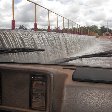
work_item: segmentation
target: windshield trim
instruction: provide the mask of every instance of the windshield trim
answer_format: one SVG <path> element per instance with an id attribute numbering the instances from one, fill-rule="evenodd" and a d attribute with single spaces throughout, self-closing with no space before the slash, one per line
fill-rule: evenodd
<path id="1" fill-rule="evenodd" d="M 0 65 L 7 64 L 11 65 L 12 64 L 18 64 L 27 65 L 25 64 L 30 65 L 37 65 L 50 66 L 62 66 L 67 67 L 65 66 L 70 67 L 74 67 L 75 68 L 80 67 L 84 67 L 95 68 L 108 69 L 112 69 L 112 67 L 106 67 L 96 66 L 82 65 L 77 65 L 68 63 L 64 64 L 66 63 L 60 64 L 51 64 L 45 63 L 47 64 L 41 63 L 28 63 L 24 62 L 26 63 L 14 62 L 0 62 Z"/>

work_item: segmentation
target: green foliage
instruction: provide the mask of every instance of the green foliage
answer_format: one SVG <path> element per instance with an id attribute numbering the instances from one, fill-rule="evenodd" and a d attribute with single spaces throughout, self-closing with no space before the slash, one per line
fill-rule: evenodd
<path id="1" fill-rule="evenodd" d="M 107 31 L 107 27 L 103 26 L 99 28 L 98 26 L 94 25 L 90 26 L 88 26 L 86 27 L 82 26 L 79 28 L 80 27 L 76 28 L 78 27 L 73 27 L 73 29 L 71 28 L 67 29 L 69 28 L 59 29 L 61 28 L 56 29 L 58 28 L 51 29 L 51 31 L 56 32 L 57 32 L 58 29 L 58 32 L 63 32 L 64 33 L 69 32 L 73 33 L 71 32 L 77 33 L 81 34 L 79 33 L 86 34 L 90 33 L 90 35 L 93 34 L 97 34 L 95 35 L 99 36 L 97 35 L 102 36 L 104 32 L 105 34 L 108 30 L 109 33 L 112 33 L 112 30 L 108 28 L 108 29 Z M 20 25 L 19 29 L 28 29 L 26 28 L 22 25 Z M 44 29 L 38 28 L 38 31 L 47 31 L 47 29 Z M 33 28 L 32 29 L 33 31 Z"/>
<path id="2" fill-rule="evenodd" d="M 97 27 L 99 26 L 93 25 L 91 26 L 90 26 L 87 28 L 96 33 L 99 33 L 97 34 L 101 36 L 102 35 L 104 35 L 102 34 L 107 32 L 107 28 L 104 26 L 103 26 L 99 28 Z M 111 33 L 112 31 L 112 30 L 108 28 L 108 32 Z"/>

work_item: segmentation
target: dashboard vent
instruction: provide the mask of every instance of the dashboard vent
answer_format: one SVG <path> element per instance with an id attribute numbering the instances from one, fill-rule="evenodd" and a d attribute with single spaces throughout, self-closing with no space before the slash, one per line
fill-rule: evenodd
<path id="1" fill-rule="evenodd" d="M 47 77 L 45 75 L 37 74 L 39 73 L 32 75 L 31 76 L 31 84 L 30 88 L 31 86 L 30 93 L 30 105 L 31 109 L 42 111 L 45 111 L 46 110 L 46 106 L 47 94 Z"/>

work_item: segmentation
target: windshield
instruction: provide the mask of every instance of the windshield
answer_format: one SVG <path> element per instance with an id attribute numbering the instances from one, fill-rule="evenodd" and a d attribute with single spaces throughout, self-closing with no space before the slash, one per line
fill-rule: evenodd
<path id="1" fill-rule="evenodd" d="M 1 47 L 0 54 L 0 62 L 9 62 L 26 63 L 30 63 L 53 64 L 61 64 L 59 63 L 63 61 L 63 59 L 75 58 L 74 57 L 77 59 L 73 59 L 68 61 L 63 62 L 63 64 L 86 66 L 93 66 L 108 67 L 112 67 L 112 58 L 110 54 L 112 53 L 112 41 L 110 40 L 96 38 L 95 36 L 89 36 L 79 35 L 81 36 L 66 34 L 57 33 L 49 32 L 51 33 L 45 32 L 39 32 L 19 30 L 11 31 L 13 30 L 1 30 L 0 33 L 1 38 L 0 39 L 0 49 Z M 103 53 L 103 55 L 98 55 L 99 53 Z M 92 54 L 97 54 L 94 56 L 90 54 Z M 86 56 L 91 55 L 88 57 Z"/>
<path id="2" fill-rule="evenodd" d="M 0 9 L 2 14 L 1 13 L 0 36 L 0 63 L 27 63 L 50 64 L 59 64 L 83 66 L 107 67 L 111 68 L 112 66 L 112 53 L 111 55 L 112 47 L 112 33 L 111 26 L 109 29 L 109 24 L 107 24 L 107 28 L 106 26 L 102 26 L 103 23 L 99 23 L 99 19 L 96 23 L 96 19 L 89 17 L 90 21 L 86 18 L 85 14 L 89 14 L 87 13 L 92 11 L 90 10 L 95 8 L 91 8 L 91 5 L 87 5 L 87 1 L 82 4 L 81 6 L 80 1 L 78 7 L 82 8 L 79 13 L 83 15 L 82 16 L 75 14 L 71 14 L 72 10 L 67 9 L 66 11 L 65 8 L 60 9 L 57 4 L 57 6 L 56 10 L 50 5 L 50 8 L 45 7 L 47 3 L 40 1 L 41 2 L 36 2 L 33 0 L 29 0 L 17 2 L 19 0 L 13 0 L 8 3 L 8 4 L 3 2 L 3 1 L 4 0 L 0 1 L 1 5 Z M 68 12 L 69 15 L 67 16 L 59 14 L 59 13 L 62 9 L 64 13 Z M 66 9 L 70 4 L 70 8 L 72 3 L 65 2 L 66 4 Z M 88 7 L 90 8 L 86 10 L 88 11 L 84 13 L 82 11 L 83 10 L 87 9 L 84 7 Z M 64 5 L 63 2 L 60 2 L 60 7 Z M 53 1 L 49 1 L 49 4 L 53 3 Z M 75 21 L 79 18 L 79 22 Z M 106 20 L 100 20 L 103 22 Z M 101 12 L 98 7 L 99 12 Z M 110 23 L 108 20 L 107 23 Z M 56 3 L 59 1 L 55 1 Z M 73 4 L 76 5 L 78 4 Z"/>

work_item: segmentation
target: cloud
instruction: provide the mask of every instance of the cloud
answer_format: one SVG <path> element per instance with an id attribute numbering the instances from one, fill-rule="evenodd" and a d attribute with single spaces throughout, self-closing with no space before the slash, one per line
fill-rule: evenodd
<path id="1" fill-rule="evenodd" d="M 94 24 L 100 26 L 104 24 L 107 20 L 111 20 L 112 16 L 111 13 L 112 11 L 111 6 L 112 2 L 111 0 L 105 1 L 107 0 L 32 0 L 42 5 L 67 18 L 74 21 L 83 26 L 89 25 L 93 25 Z M 15 16 L 16 24 L 17 28 L 20 24 L 22 24 L 29 27 L 33 27 L 34 21 L 34 5 L 30 3 L 26 0 L 15 0 Z M 11 9 L 12 11 L 11 1 L 7 0 L 0 0 L 0 28 L 11 28 L 12 13 Z M 37 17 L 38 27 L 47 27 L 48 21 L 47 23 L 48 18 L 48 14 L 47 16 L 48 11 L 41 8 L 37 6 Z M 56 27 L 56 19 L 58 17 L 54 14 L 50 13 L 50 17 L 51 25 L 52 27 Z M 62 20 L 63 20 L 60 16 L 59 18 L 59 26 L 62 27 Z M 65 20 L 65 25 L 67 28 L 67 20 Z M 70 26 L 72 25 L 71 23 Z M 112 26 L 111 24 L 110 27 Z"/>
<path id="2" fill-rule="evenodd" d="M 15 0 L 15 2 L 16 4 L 21 2 L 23 0 Z"/>
<path id="3" fill-rule="evenodd" d="M 98 7 L 108 1 L 104 0 L 88 0 L 87 3 L 88 5 L 93 6 L 98 6 Z"/>
<path id="4" fill-rule="evenodd" d="M 94 16 L 93 16 L 92 20 L 95 21 L 100 22 L 98 21 L 106 20 L 106 16 L 105 13 L 98 13 Z"/>

